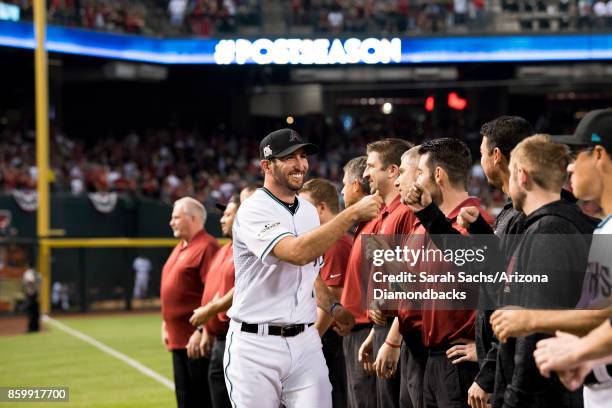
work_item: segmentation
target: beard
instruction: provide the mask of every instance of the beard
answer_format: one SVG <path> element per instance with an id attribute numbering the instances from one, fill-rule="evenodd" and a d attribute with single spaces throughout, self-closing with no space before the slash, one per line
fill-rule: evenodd
<path id="1" fill-rule="evenodd" d="M 289 174 L 283 174 L 276 168 L 274 168 L 273 175 L 274 181 L 275 179 L 276 184 L 285 189 L 297 193 L 301 189 L 304 183 L 304 177 L 299 181 L 293 180 Z"/>
<path id="2" fill-rule="evenodd" d="M 495 189 L 502 190 L 503 184 L 503 180 L 501 174 L 497 172 L 492 172 L 490 175 L 485 172 L 485 175 L 487 179 L 488 184 L 495 188 Z"/>

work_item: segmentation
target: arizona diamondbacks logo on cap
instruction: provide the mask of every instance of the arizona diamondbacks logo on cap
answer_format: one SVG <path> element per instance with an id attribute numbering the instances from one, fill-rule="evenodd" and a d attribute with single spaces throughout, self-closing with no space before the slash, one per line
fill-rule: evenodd
<path id="1" fill-rule="evenodd" d="M 302 141 L 299 134 L 296 132 L 292 130 L 289 138 L 289 142 L 300 142 Z"/>
<path id="2" fill-rule="evenodd" d="M 263 149 L 263 153 L 266 158 L 272 155 L 272 153 L 273 153 L 271 148 L 270 145 L 266 145 Z"/>

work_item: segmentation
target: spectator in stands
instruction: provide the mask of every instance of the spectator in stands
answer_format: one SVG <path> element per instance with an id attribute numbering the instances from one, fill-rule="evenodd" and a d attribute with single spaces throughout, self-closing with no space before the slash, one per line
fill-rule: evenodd
<path id="1" fill-rule="evenodd" d="M 182 27 L 184 20 L 187 7 L 187 0 L 170 0 L 168 7 L 168 11 L 170 15 L 170 21 L 172 26 L 177 27 Z"/>

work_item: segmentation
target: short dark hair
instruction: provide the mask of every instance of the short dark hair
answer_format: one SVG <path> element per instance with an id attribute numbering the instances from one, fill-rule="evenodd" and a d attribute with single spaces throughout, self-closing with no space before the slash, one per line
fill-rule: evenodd
<path id="1" fill-rule="evenodd" d="M 311 179 L 304 184 L 300 192 L 308 193 L 316 204 L 325 203 L 333 214 L 337 214 L 339 211 L 339 195 L 335 186 L 329 181 L 322 179 Z"/>
<path id="2" fill-rule="evenodd" d="M 472 159 L 470 151 L 468 147 L 463 141 L 453 138 L 439 138 L 421 144 L 418 153 L 424 155 L 429 153 L 428 166 L 432 174 L 436 167 L 441 167 L 446 171 L 451 185 L 457 187 L 461 186 L 467 190 L 469 172 L 472 165 Z"/>
<path id="3" fill-rule="evenodd" d="M 369 194 L 370 190 L 369 183 L 363 176 L 366 167 L 367 157 L 365 156 L 359 156 L 348 161 L 343 168 L 345 174 L 347 175 L 349 182 L 358 181 L 361 189 L 363 193 Z"/>
<path id="4" fill-rule="evenodd" d="M 481 128 L 481 135 L 487 137 L 487 147 L 489 154 L 497 147 L 509 161 L 512 149 L 519 143 L 526 138 L 534 134 L 534 130 L 531 124 L 523 118 L 518 116 L 501 116 L 493 120 L 484 124 Z"/>
<path id="5" fill-rule="evenodd" d="M 388 138 L 369 143 L 366 149 L 367 153 L 376 152 L 380 155 L 380 160 L 384 170 L 391 165 L 400 166 L 403 153 L 414 146 L 411 142 L 402 139 L 394 138 Z"/>

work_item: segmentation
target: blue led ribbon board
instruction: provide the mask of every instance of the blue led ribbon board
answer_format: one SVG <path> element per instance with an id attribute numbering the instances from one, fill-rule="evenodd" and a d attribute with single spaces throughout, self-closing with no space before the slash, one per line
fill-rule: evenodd
<path id="1" fill-rule="evenodd" d="M 503 35 L 447 37 L 359 38 L 325 38 L 311 39 L 289 38 L 211 39 L 164 39 L 131 35 L 113 34 L 66 27 L 49 26 L 47 34 L 47 50 L 53 52 L 164 64 L 207 64 L 230 65 L 234 64 L 285 65 L 404 64 L 432 63 L 550 61 L 605 60 L 612 59 L 612 34 Z M 4 46 L 31 49 L 35 47 L 33 25 L 28 23 L 0 21 L 0 45 Z"/>

